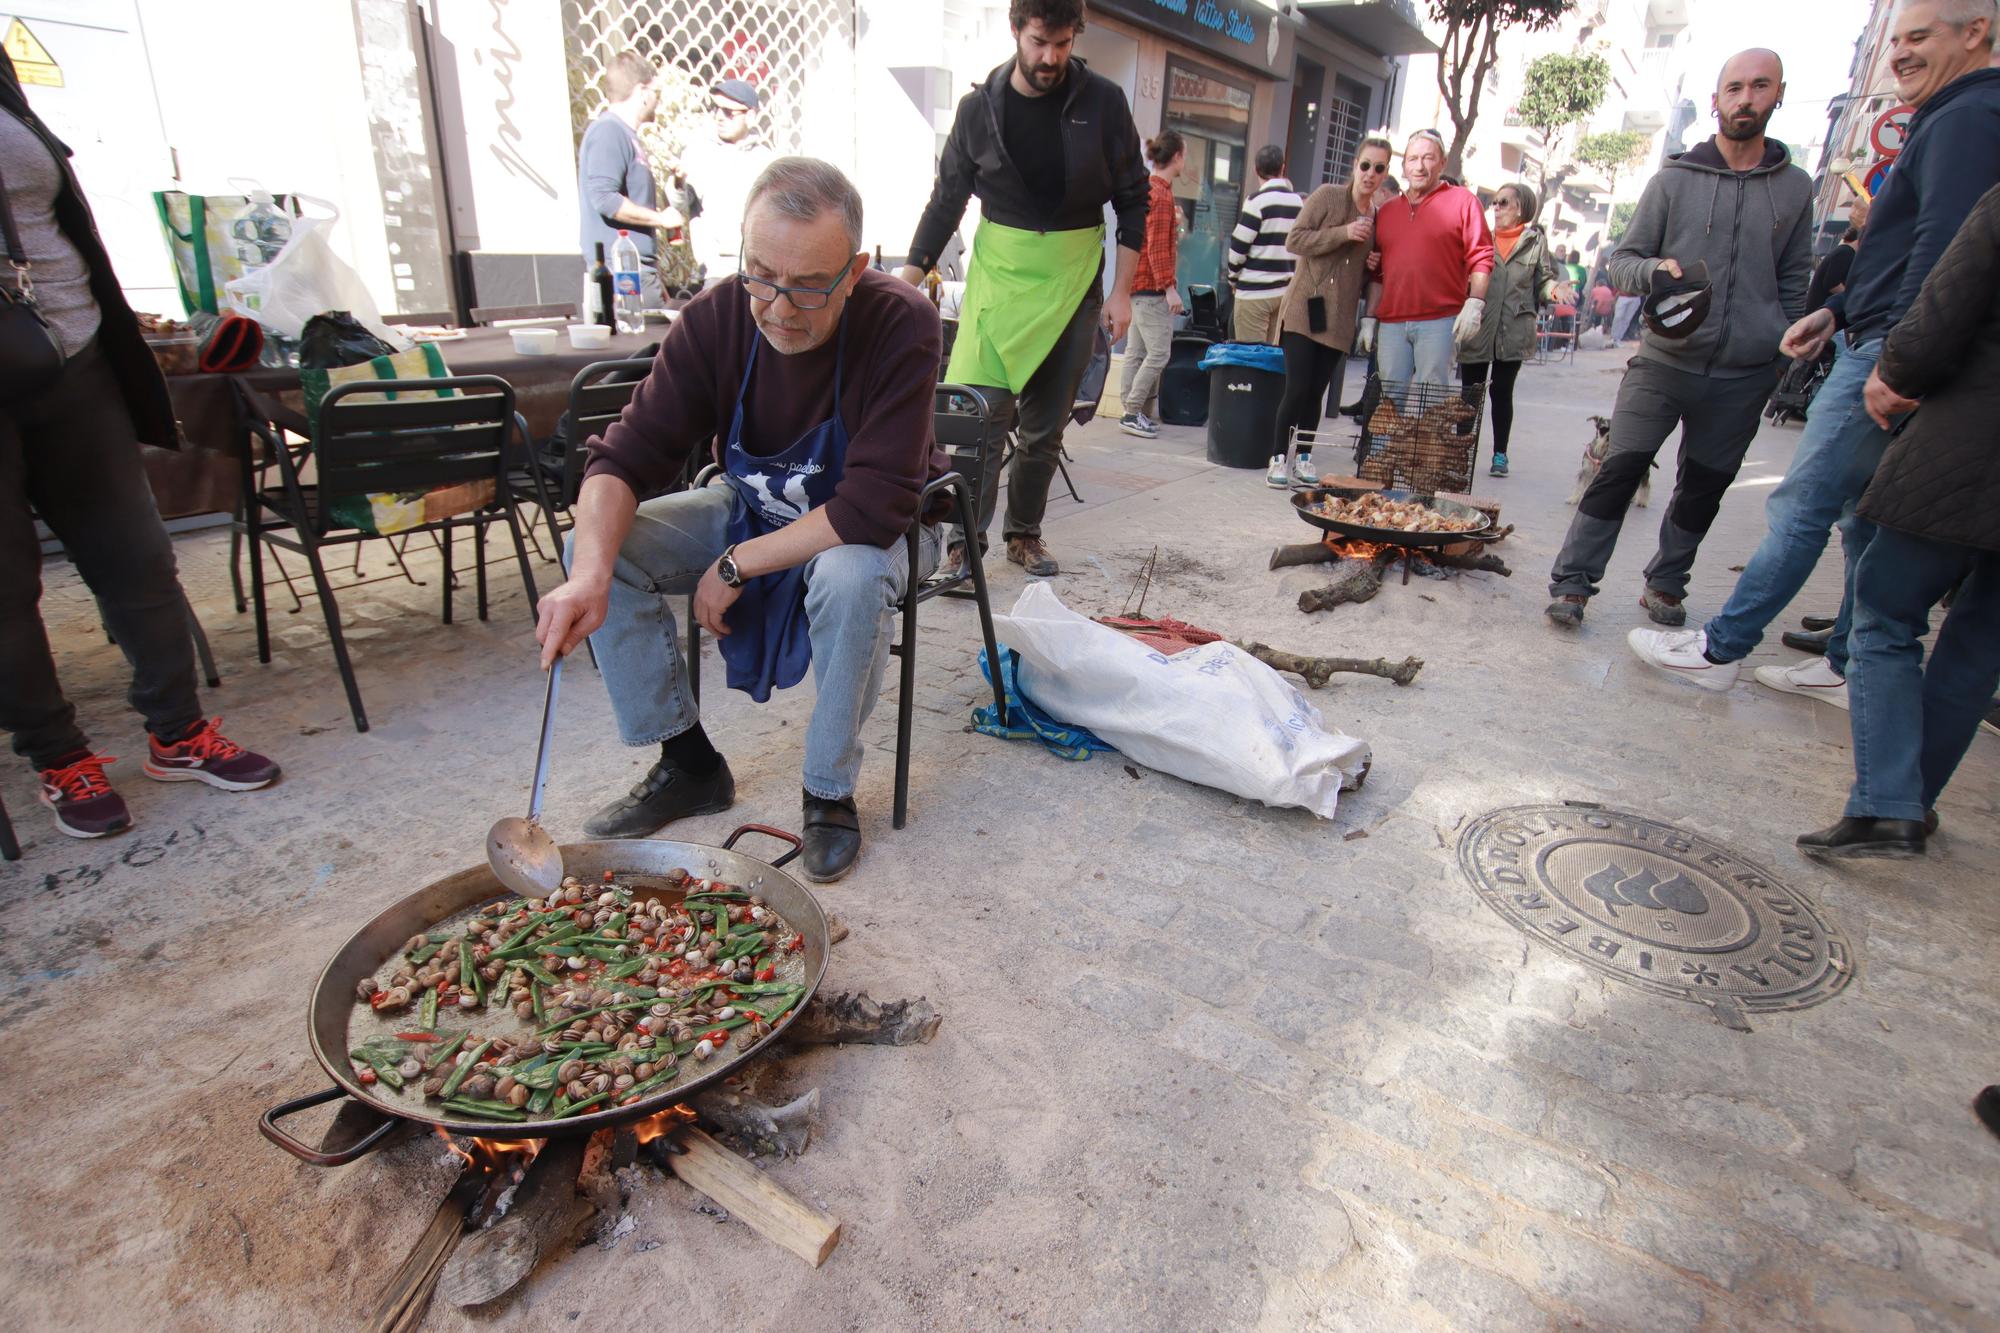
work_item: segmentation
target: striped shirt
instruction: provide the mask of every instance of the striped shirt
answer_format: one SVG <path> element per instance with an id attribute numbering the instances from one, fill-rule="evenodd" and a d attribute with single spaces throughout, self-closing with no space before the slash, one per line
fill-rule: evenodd
<path id="1" fill-rule="evenodd" d="M 1286 250 L 1286 238 L 1301 208 L 1301 197 L 1285 177 L 1270 178 L 1246 201 L 1229 242 L 1228 271 L 1235 284 L 1239 299 L 1274 299 L 1282 296 L 1295 268 L 1295 257 Z"/>

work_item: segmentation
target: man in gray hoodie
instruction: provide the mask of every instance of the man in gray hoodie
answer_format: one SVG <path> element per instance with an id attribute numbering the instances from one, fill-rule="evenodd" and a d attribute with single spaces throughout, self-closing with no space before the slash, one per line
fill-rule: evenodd
<path id="1" fill-rule="evenodd" d="M 1630 227 L 1608 263 L 1613 287 L 1628 294 L 1650 293 L 1656 269 L 1679 279 L 1701 261 L 1712 283 L 1709 314 L 1690 335 L 1665 339 L 1648 326 L 1620 387 L 1612 419 L 1610 451 L 1581 500 L 1551 574 L 1549 620 L 1565 628 L 1581 625 L 1586 600 L 1596 593 L 1633 495 L 1674 426 L 1683 428 L 1678 471 L 1640 603 L 1656 623 L 1680 626 L 1686 618 L 1682 603 L 1697 550 L 1741 464 L 1783 364 L 1778 345 L 1790 323 L 1804 315 L 1811 270 L 1813 182 L 1764 131 L 1784 92 L 1782 61 L 1770 50 L 1749 50 L 1732 57 L 1722 70 L 1711 104 L 1720 129 L 1712 139 L 1670 159 L 1644 190 Z"/>

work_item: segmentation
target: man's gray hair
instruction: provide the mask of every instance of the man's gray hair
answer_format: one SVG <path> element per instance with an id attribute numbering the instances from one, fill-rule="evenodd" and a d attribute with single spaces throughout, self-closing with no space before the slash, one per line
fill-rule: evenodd
<path id="1" fill-rule="evenodd" d="M 847 233 L 850 252 L 857 252 L 862 245 L 863 205 L 858 190 L 842 171 L 826 161 L 803 156 L 789 156 L 776 159 L 756 178 L 745 205 L 745 221 L 758 202 L 768 196 L 770 204 L 783 216 L 810 223 L 829 211 L 838 214 Z"/>
<path id="2" fill-rule="evenodd" d="M 1984 19 L 1988 24 L 1986 40 L 1990 48 L 1995 42 L 1995 28 L 2000 26 L 2000 5 L 1994 0 L 1936 0 L 1936 20 L 1961 31 L 1977 20 Z"/>

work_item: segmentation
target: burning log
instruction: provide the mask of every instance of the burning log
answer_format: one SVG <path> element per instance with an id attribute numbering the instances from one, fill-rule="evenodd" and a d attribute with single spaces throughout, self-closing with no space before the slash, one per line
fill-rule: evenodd
<path id="1" fill-rule="evenodd" d="M 699 1129 L 689 1126 L 648 1142 L 643 1150 L 659 1166 L 720 1205 L 744 1224 L 817 1268 L 824 1263 L 838 1243 L 842 1224 L 840 1220 L 810 1207 L 769 1179 L 764 1173 Z"/>
<path id="2" fill-rule="evenodd" d="M 856 1043 L 901 1046 L 929 1041 L 935 1034 L 943 1017 L 925 997 L 881 1003 L 873 1001 L 865 992 L 815 998 L 786 1032 L 792 1041 L 810 1044 Z"/>
<path id="3" fill-rule="evenodd" d="M 1436 552 L 1427 554 L 1425 558 L 1438 567 L 1443 568 L 1495 573 L 1505 577 L 1511 577 L 1512 570 L 1502 559 L 1489 553 L 1481 552 L 1454 554 Z"/>
<path id="4" fill-rule="evenodd" d="M 446 1263 L 437 1281 L 438 1296 L 461 1308 L 487 1303 L 512 1290 L 532 1272 L 541 1258 L 575 1234 L 599 1210 L 596 1204 L 576 1192 L 585 1153 L 585 1139 L 574 1138 L 550 1142 L 537 1158 L 518 1189 L 510 1210 L 495 1224 L 466 1238 Z"/>
<path id="5" fill-rule="evenodd" d="M 1340 559 L 1332 581 L 1322 587 L 1300 593 L 1298 604 L 1302 612 L 1310 613 L 1330 609 L 1343 604 L 1368 602 L 1381 590 L 1382 571 L 1388 562 L 1379 555 L 1370 560 Z"/>
<path id="6" fill-rule="evenodd" d="M 1334 673 L 1364 674 L 1389 679 L 1400 687 L 1412 682 L 1424 665 L 1423 659 L 1407 657 L 1398 663 L 1382 658 L 1369 659 L 1301 656 L 1253 642 L 1236 644 L 1242 650 L 1277 670 L 1299 674 L 1314 690 L 1323 687 Z"/>
<path id="7" fill-rule="evenodd" d="M 786 1157 L 799 1156 L 809 1144 L 819 1116 L 820 1095 L 817 1087 L 782 1106 L 771 1106 L 733 1089 L 719 1088 L 698 1094 L 692 1102 L 703 1124 L 731 1136 L 758 1151 Z"/>

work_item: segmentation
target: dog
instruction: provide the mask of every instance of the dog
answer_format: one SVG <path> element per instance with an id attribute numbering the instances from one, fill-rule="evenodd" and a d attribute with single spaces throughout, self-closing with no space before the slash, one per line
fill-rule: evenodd
<path id="1" fill-rule="evenodd" d="M 1578 504 L 1609 452 L 1611 418 L 1593 415 L 1589 418 L 1595 427 L 1596 435 L 1585 448 L 1575 486 L 1565 502 L 1572 507 Z M 1632 507 L 1647 507 L 1650 497 L 1650 475 L 1642 477 L 1630 503 Z M 1651 466 L 1659 466 L 1656 460 Z"/>

